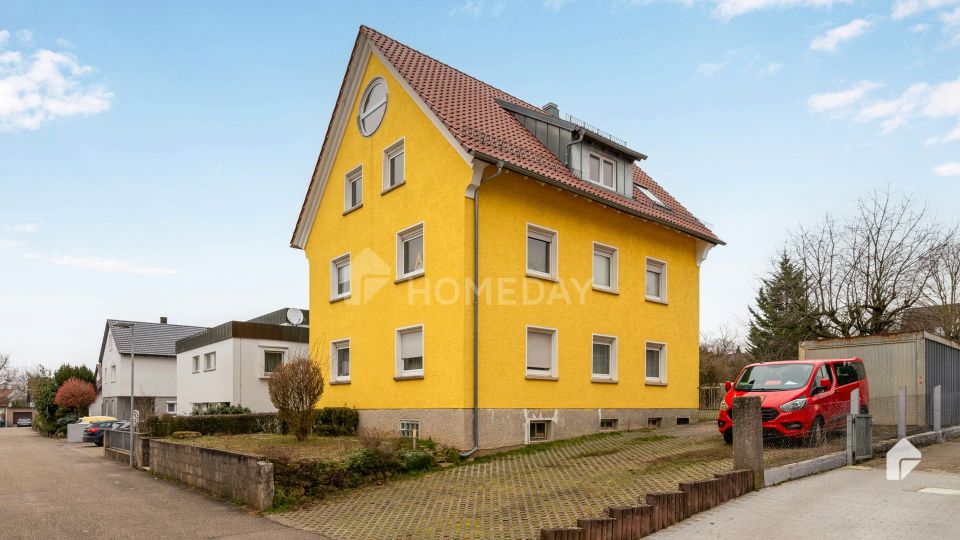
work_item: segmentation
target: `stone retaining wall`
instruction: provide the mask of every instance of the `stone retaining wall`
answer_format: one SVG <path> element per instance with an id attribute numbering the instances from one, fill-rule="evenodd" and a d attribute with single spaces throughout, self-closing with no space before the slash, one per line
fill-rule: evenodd
<path id="1" fill-rule="evenodd" d="M 274 494 L 274 471 L 273 464 L 253 456 L 187 445 L 160 439 L 150 439 L 149 444 L 149 455 L 151 470 L 157 473 L 233 501 L 240 501 L 260 511 L 272 506 Z"/>

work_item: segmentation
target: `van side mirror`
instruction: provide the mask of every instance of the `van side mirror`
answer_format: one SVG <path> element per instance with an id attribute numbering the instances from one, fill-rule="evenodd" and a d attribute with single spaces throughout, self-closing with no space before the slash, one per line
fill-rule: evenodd
<path id="1" fill-rule="evenodd" d="M 732 385 L 731 381 L 725 381 L 724 386 L 725 390 L 729 391 L 732 387 Z"/>
<path id="2" fill-rule="evenodd" d="M 824 378 L 819 380 L 819 387 L 825 389 L 829 389 L 830 387 L 830 379 L 826 378 Z"/>

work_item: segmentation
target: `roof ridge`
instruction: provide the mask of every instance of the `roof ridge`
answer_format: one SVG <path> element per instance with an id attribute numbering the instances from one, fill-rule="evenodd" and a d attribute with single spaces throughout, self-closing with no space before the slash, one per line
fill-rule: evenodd
<path id="1" fill-rule="evenodd" d="M 369 26 L 361 25 L 361 30 L 375 33 L 393 42 L 427 58 L 478 83 L 514 100 L 521 105 L 542 113 L 546 114 L 541 108 L 511 94 L 466 72 L 417 49 Z"/>
<path id="2" fill-rule="evenodd" d="M 170 327 L 198 328 L 205 329 L 210 327 L 191 325 L 187 325 L 171 323 L 164 323 L 148 321 L 142 321 L 119 319 L 108 319 L 108 324 L 121 323 L 128 323 L 148 325 L 152 325 Z"/>

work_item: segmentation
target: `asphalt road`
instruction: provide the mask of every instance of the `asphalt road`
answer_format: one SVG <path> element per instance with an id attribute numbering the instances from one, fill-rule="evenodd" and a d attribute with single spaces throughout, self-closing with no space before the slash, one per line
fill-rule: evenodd
<path id="1" fill-rule="evenodd" d="M 126 467 L 104 458 L 102 449 L 89 444 L 77 444 L 43 437 L 28 428 L 0 428 L 0 539 L 107 538 L 231 538 L 243 539 L 290 538 L 323 538 L 309 533 L 289 528 L 207 495 Z"/>
<path id="2" fill-rule="evenodd" d="M 773 538 L 807 540 L 814 539 L 957 539 L 960 526 L 960 441 L 920 447 L 923 454 L 921 464 L 906 478 L 899 481 L 885 480 L 884 459 L 876 459 L 863 466 L 844 468 L 789 482 L 754 492 L 683 521 L 652 536 L 657 539 L 711 538 L 716 539 L 766 539 Z"/>

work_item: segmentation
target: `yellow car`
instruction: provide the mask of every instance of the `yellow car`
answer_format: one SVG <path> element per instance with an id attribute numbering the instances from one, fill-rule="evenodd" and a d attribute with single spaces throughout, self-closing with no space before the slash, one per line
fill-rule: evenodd
<path id="1" fill-rule="evenodd" d="M 95 422 L 110 421 L 116 421 L 117 419 L 113 417 L 109 416 L 87 416 L 79 419 L 79 423 L 83 424 L 87 424 Z"/>

